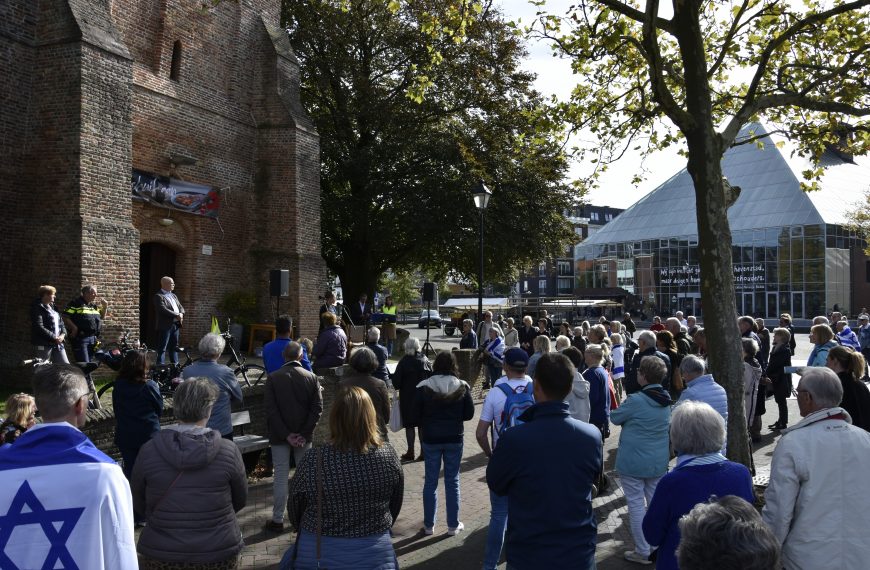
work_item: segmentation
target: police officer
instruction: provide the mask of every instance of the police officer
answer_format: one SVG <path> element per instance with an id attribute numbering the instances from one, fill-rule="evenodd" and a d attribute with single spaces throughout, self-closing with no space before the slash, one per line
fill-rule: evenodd
<path id="1" fill-rule="evenodd" d="M 101 299 L 96 303 L 97 291 L 93 285 L 87 284 L 81 290 L 81 296 L 70 302 L 63 313 L 63 319 L 66 325 L 76 362 L 91 362 L 94 358 L 95 347 L 101 331 L 102 318 L 105 317 L 108 305 L 105 299 Z M 94 391 L 95 387 L 89 373 L 86 378 L 90 389 Z M 101 407 L 98 397 L 94 396 L 93 407 L 97 408 Z"/>

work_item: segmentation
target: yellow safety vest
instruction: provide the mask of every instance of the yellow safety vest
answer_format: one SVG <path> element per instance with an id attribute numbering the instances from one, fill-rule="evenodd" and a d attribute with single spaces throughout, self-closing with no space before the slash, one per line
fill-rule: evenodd
<path id="1" fill-rule="evenodd" d="M 387 306 L 383 306 L 381 311 L 385 314 L 394 315 L 396 315 L 396 311 L 397 307 L 396 305 L 393 305 L 389 307 Z"/>

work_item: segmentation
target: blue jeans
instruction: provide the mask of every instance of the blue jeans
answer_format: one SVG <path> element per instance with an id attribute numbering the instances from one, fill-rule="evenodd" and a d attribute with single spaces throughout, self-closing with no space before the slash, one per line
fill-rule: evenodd
<path id="1" fill-rule="evenodd" d="M 498 496 L 490 490 L 491 511 L 491 515 L 488 532 L 483 566 L 483 570 L 496 570 L 501 555 L 507 523 L 508 511 L 508 496 Z"/>
<path id="2" fill-rule="evenodd" d="M 433 444 L 421 443 L 424 456 L 425 476 L 423 491 L 424 517 L 424 525 L 429 528 L 434 527 L 437 505 L 437 487 L 443 456 L 445 495 L 448 527 L 456 528 L 460 522 L 458 517 L 460 496 L 459 473 L 463 450 L 463 442 L 457 443 Z"/>
<path id="3" fill-rule="evenodd" d="M 165 353 L 168 352 L 171 362 L 177 364 L 178 360 L 177 349 L 179 341 L 179 328 L 176 322 L 170 328 L 158 330 L 157 359 L 157 364 L 165 364 Z"/>

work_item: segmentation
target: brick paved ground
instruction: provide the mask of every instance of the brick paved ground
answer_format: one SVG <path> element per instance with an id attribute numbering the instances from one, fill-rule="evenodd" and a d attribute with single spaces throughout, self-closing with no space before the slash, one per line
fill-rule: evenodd
<path id="1" fill-rule="evenodd" d="M 476 570 L 481 567 L 489 518 L 489 498 L 485 478 L 486 459 L 473 437 L 481 407 L 478 401 L 474 419 L 466 424 L 465 446 L 460 474 L 461 484 L 460 519 L 465 523 L 466 531 L 455 537 L 447 536 L 442 485 L 439 489 L 439 502 L 435 534 L 426 538 L 418 531 L 422 525 L 422 508 L 423 462 L 405 463 L 405 498 L 403 508 L 394 528 L 395 538 L 394 543 L 401 567 L 419 570 Z M 294 537 L 289 533 L 277 535 L 263 531 L 263 525 L 271 516 L 271 478 L 251 483 L 248 504 L 239 514 L 246 545 L 242 557 L 241 568 L 252 569 L 275 568 Z M 598 541 L 596 557 L 599 570 L 635 569 L 641 567 L 623 560 L 622 551 L 632 548 L 626 503 L 618 484 L 614 484 L 609 492 L 593 501 L 598 520 Z M 777 437 L 765 427 L 776 420 L 776 404 L 770 399 L 763 422 L 763 441 L 755 446 L 754 457 L 758 474 L 756 481 L 763 482 L 769 473 L 769 465 Z M 619 435 L 619 427 L 615 426 L 605 447 L 606 469 L 616 479 L 612 471 Z M 390 436 L 399 454 L 406 452 L 404 432 Z M 795 363 L 809 355 L 809 344 L 800 340 Z M 790 400 L 790 418 L 798 418 L 796 401 Z"/>

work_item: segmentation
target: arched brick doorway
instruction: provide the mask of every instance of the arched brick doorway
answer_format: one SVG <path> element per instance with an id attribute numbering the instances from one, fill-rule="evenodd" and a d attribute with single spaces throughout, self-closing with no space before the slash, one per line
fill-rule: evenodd
<path id="1" fill-rule="evenodd" d="M 140 299 L 139 303 L 140 315 L 140 338 L 150 347 L 155 347 L 157 342 L 157 334 L 155 329 L 154 296 L 160 288 L 160 279 L 165 276 L 176 278 L 176 251 L 162 243 L 148 242 L 140 244 Z"/>

